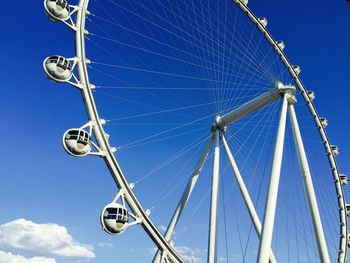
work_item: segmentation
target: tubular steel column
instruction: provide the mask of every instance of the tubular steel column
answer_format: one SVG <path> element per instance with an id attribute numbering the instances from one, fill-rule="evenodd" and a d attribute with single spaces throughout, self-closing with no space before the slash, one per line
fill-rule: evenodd
<path id="1" fill-rule="evenodd" d="M 260 243 L 257 263 L 268 263 L 271 249 L 271 245 L 273 233 L 274 225 L 275 214 L 279 184 L 283 153 L 284 142 L 286 122 L 287 110 L 288 102 L 287 97 L 291 95 L 288 94 L 284 94 L 283 99 L 277 136 L 274 154 L 274 158 L 271 173 L 266 205 L 265 209 L 265 213 L 263 225 L 262 230 L 262 235 Z"/>
<path id="2" fill-rule="evenodd" d="M 222 129 L 236 121 L 264 107 L 270 103 L 274 101 L 279 99 L 280 95 L 279 94 L 279 90 L 278 88 L 274 88 L 270 90 L 251 100 L 247 102 L 235 109 L 223 116 L 217 118 L 215 124 L 218 129 Z"/>
<path id="3" fill-rule="evenodd" d="M 212 144 L 214 139 L 214 135 L 210 137 L 208 142 L 200 158 L 197 163 L 195 168 L 189 180 L 176 209 L 169 224 L 165 234 L 165 238 L 168 242 L 169 241 L 178 221 L 179 220 L 184 209 L 186 205 L 195 186 L 201 171 L 203 167 L 209 153 Z M 163 261 L 161 258 L 161 252 L 162 251 L 158 250 L 152 262 L 155 263 L 162 263 Z"/>
<path id="4" fill-rule="evenodd" d="M 222 141 L 228 157 L 236 180 L 248 211 L 259 239 L 261 239 L 261 228 L 262 228 L 260 220 L 257 214 L 256 210 L 252 201 L 250 195 L 239 170 L 233 156 L 231 151 L 224 136 L 222 136 Z M 272 250 L 270 252 L 270 263 L 276 263 L 276 260 Z"/>
<path id="5" fill-rule="evenodd" d="M 298 160 L 301 175 L 308 204 L 308 206 L 312 221 L 319 254 L 320 262 L 325 263 L 329 263 L 330 261 L 326 242 L 319 211 L 315 193 L 312 180 L 307 158 L 296 115 L 293 103 L 288 106 L 290 118 L 293 134 Z"/>
<path id="6" fill-rule="evenodd" d="M 208 250 L 208 263 L 216 263 L 217 261 L 217 223 L 218 201 L 219 179 L 219 173 L 220 151 L 220 131 L 217 130 L 215 133 L 215 138 L 214 161 L 213 169 L 212 186 L 211 203 L 210 212 L 209 235 Z"/>

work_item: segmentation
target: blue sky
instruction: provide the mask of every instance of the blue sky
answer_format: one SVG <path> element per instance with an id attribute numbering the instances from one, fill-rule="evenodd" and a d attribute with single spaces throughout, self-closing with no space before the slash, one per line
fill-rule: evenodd
<path id="1" fill-rule="evenodd" d="M 59 263 L 84 261 L 93 262 L 106 262 L 121 255 L 130 257 L 130 261 L 126 260 L 122 262 L 147 262 L 153 245 L 138 226 L 130 230 L 124 235 L 118 238 L 107 236 L 99 227 L 99 213 L 103 206 L 113 199 L 116 189 L 102 161 L 97 158 L 89 157 L 82 159 L 73 158 L 67 155 L 61 146 L 61 136 L 66 129 L 84 124 L 86 117 L 80 95 L 77 91 L 66 85 L 60 85 L 47 81 L 42 69 L 42 62 L 45 57 L 55 54 L 73 54 L 73 35 L 61 24 L 53 24 L 46 18 L 41 1 L 7 1 L 1 4 L 5 11 L 0 18 L 2 23 L 0 44 L 3 62 L 1 67 L 2 87 L 0 119 L 2 126 L 0 133 L 2 139 L 0 202 L 0 230 L 4 232 L 10 228 L 29 226 L 48 229 L 52 233 L 58 230 L 67 241 L 63 245 L 80 251 L 76 256 L 68 255 L 54 248 L 43 252 L 43 247 L 26 248 L 14 246 L 15 241 L 0 241 L 0 251 L 29 258 L 38 256 L 55 259 Z M 341 153 L 337 160 L 342 172 L 350 174 L 350 165 L 348 161 L 350 154 L 349 134 L 350 130 L 349 99 L 348 88 L 350 80 L 350 43 L 350 7 L 343 1 L 282 1 L 272 0 L 256 2 L 252 0 L 249 4 L 256 14 L 267 16 L 269 23 L 268 28 L 277 39 L 282 39 L 286 44 L 286 52 L 289 58 L 302 67 L 302 79 L 305 85 L 316 92 L 316 105 L 319 112 L 328 118 L 330 124 L 327 128 L 327 132 L 332 142 L 340 147 Z M 131 171 L 140 172 L 152 167 L 153 155 L 149 155 L 138 163 L 147 168 L 143 170 L 130 167 Z M 120 158 L 127 166 L 134 166 L 129 154 Z M 48 223 L 53 223 L 66 228 L 73 241 L 67 235 Z M 124 145 L 123 138 L 112 138 L 112 143 Z M 163 152 L 154 153 L 155 158 L 162 156 Z M 168 222 L 165 217 L 158 220 L 164 223 Z M 148 196 L 140 198 L 148 203 Z M 350 191 L 345 188 L 345 194 L 350 195 Z M 147 195 L 146 191 L 142 190 L 142 194 Z M 22 218 L 26 220 L 15 221 Z"/>

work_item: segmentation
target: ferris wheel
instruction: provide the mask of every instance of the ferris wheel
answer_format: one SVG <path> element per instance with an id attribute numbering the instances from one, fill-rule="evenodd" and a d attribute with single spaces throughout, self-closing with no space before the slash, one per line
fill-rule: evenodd
<path id="1" fill-rule="evenodd" d="M 315 93 L 305 88 L 299 76 L 302 68 L 291 63 L 284 51 L 286 43 L 274 39 L 267 28 L 268 20 L 264 17 L 257 17 L 248 6 L 248 0 L 203 1 L 199 0 L 152 1 L 80 0 L 75 6 L 65 0 L 44 0 L 44 8 L 50 20 L 63 22 L 75 33 L 75 53 L 70 59 L 57 54 L 44 59 L 43 67 L 48 78 L 56 82 L 68 83 L 82 93 L 88 119 L 85 124 L 66 130 L 61 141 L 67 154 L 78 157 L 92 155 L 103 158 L 118 189 L 117 193 L 102 210 L 100 217 L 101 226 L 109 235 L 128 235 L 128 228 L 134 227 L 148 235 L 156 248 L 151 260 L 155 263 L 167 262 L 180 263 L 195 261 L 194 256 L 185 255 L 180 245 L 200 247 L 199 252 L 201 259 L 209 263 L 219 262 L 347 262 L 347 248 L 350 244 L 347 224 L 350 208 L 345 201 L 343 188 L 348 182 L 347 176 L 340 173 L 335 159 L 341 150 L 331 143 L 325 131 L 329 121 L 317 113 L 314 102 Z M 117 146 L 110 146 L 113 139 Z"/>

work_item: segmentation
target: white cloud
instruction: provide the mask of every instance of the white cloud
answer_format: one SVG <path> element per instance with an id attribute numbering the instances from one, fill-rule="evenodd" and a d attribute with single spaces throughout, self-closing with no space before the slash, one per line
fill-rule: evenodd
<path id="1" fill-rule="evenodd" d="M 110 243 L 101 242 L 100 241 L 97 245 L 101 247 L 105 247 L 112 248 L 114 247 L 114 245 Z"/>
<path id="2" fill-rule="evenodd" d="M 228 258 L 226 257 L 218 257 L 218 262 L 227 262 Z"/>
<path id="3" fill-rule="evenodd" d="M 74 240 L 65 227 L 53 223 L 43 224 L 38 224 L 28 220 L 22 219 L 18 219 L 13 221 L 0 225 L 0 246 L 20 250 L 48 255 L 49 255 L 80 259 L 91 259 L 96 257 L 91 246 L 81 244 Z"/>
<path id="4" fill-rule="evenodd" d="M 162 225 L 158 227 L 160 228 L 159 229 L 163 232 L 164 232 L 168 229 L 163 225 Z"/>
<path id="5" fill-rule="evenodd" d="M 203 258 L 202 258 L 204 251 L 203 251 L 199 249 L 195 249 L 185 246 L 181 246 L 179 247 L 175 247 L 175 249 L 183 258 L 186 262 L 196 263 L 203 262 L 204 262 Z"/>
<path id="6" fill-rule="evenodd" d="M 203 256 L 205 253 L 206 252 L 200 249 L 193 249 L 189 247 L 185 246 L 174 246 L 175 249 L 181 256 L 185 261 L 185 262 L 192 263 L 197 263 L 204 262 Z M 153 255 L 157 252 L 157 248 L 155 247 L 147 250 Z"/>
<path id="7" fill-rule="evenodd" d="M 15 255 L 9 252 L 0 251 L 0 263 L 56 263 L 56 260 L 52 258 L 40 257 L 26 258 L 20 255 Z"/>

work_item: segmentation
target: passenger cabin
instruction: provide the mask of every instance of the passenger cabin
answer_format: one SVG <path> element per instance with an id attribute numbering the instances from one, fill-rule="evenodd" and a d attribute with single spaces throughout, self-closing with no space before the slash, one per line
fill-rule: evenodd
<path id="1" fill-rule="evenodd" d="M 258 20 L 264 28 L 267 26 L 268 22 L 266 18 L 264 17 L 260 18 Z"/>
<path id="2" fill-rule="evenodd" d="M 315 95 L 314 91 L 307 91 L 308 96 L 311 101 L 313 101 L 315 99 Z"/>
<path id="3" fill-rule="evenodd" d="M 90 136 L 88 132 L 82 129 L 69 129 L 65 134 L 63 140 L 64 146 L 67 152 L 72 155 L 75 156 L 84 156 L 88 154 L 91 150 L 91 143 Z"/>
<path id="4" fill-rule="evenodd" d="M 294 65 L 292 66 L 294 71 L 296 74 L 297 75 L 299 75 L 301 73 L 301 69 L 299 65 Z"/>
<path id="5" fill-rule="evenodd" d="M 346 204 L 346 214 L 349 218 L 350 216 L 350 204 Z"/>
<path id="6" fill-rule="evenodd" d="M 72 74 L 72 66 L 68 59 L 65 58 L 61 56 L 49 56 L 44 62 L 44 67 L 46 75 L 52 80 L 62 82 L 67 81 L 71 78 Z"/>
<path id="7" fill-rule="evenodd" d="M 339 147 L 335 145 L 331 145 L 331 151 L 333 155 L 334 156 L 335 156 L 339 155 L 340 151 Z"/>
<path id="8" fill-rule="evenodd" d="M 285 47 L 285 43 L 282 41 L 278 41 L 276 42 L 278 47 L 283 51 Z"/>
<path id="9" fill-rule="evenodd" d="M 342 174 L 338 177 L 340 177 L 340 182 L 342 186 L 343 184 L 343 186 L 348 184 L 349 180 L 347 176 L 343 174 Z"/>
<path id="10" fill-rule="evenodd" d="M 320 117 L 320 122 L 323 128 L 326 128 L 328 125 L 328 120 L 326 118 L 322 117 Z"/>
<path id="11" fill-rule="evenodd" d="M 111 203 L 106 206 L 102 212 L 101 217 L 101 224 L 104 230 L 108 233 L 112 235 L 114 235 L 122 233 L 126 228 L 128 224 L 129 220 L 129 214 L 127 210 L 124 206 L 117 203 Z"/>
<path id="12" fill-rule="evenodd" d="M 50 20 L 54 21 L 58 21 L 59 20 L 64 21 L 70 18 L 70 7 L 67 2 L 66 0 L 46 0 L 44 4 L 45 6 L 46 12 Z"/>

